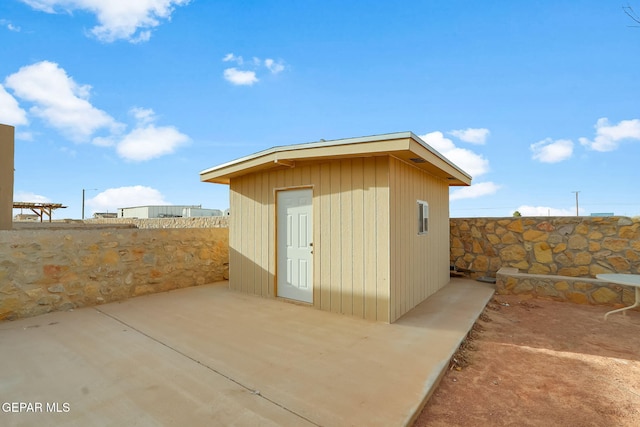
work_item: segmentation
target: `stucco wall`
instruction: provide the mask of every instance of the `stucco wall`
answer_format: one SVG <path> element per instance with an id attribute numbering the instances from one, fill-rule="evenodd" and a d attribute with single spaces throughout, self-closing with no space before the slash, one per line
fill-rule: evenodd
<path id="1" fill-rule="evenodd" d="M 69 229 L 23 229 L 0 231 L 0 320 L 31 316 L 52 311 L 99 304 L 140 295 L 214 282 L 222 279 L 228 258 L 228 228 L 192 228 L 143 230 L 119 227 L 101 227 L 92 229 L 83 228 Z"/>
<path id="2" fill-rule="evenodd" d="M 11 126 L 0 124 L 0 230 L 6 230 L 11 229 L 12 225 L 13 189 L 14 183 L 14 128 Z"/>

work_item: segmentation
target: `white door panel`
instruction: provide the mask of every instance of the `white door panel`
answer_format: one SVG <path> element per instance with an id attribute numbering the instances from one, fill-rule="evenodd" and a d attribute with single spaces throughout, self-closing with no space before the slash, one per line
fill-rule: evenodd
<path id="1" fill-rule="evenodd" d="M 308 189 L 281 191 L 277 193 L 278 248 L 277 296 L 310 303 L 313 303 L 312 267 L 312 190 Z"/>

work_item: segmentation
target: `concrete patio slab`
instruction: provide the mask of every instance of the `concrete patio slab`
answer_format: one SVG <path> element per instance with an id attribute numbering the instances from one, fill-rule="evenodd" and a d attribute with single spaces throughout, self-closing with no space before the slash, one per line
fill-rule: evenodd
<path id="1" fill-rule="evenodd" d="M 247 425 L 398 426 L 411 424 L 453 354 L 493 294 L 493 285 L 453 278 L 450 284 L 390 326 L 227 290 L 224 283 L 183 289 L 70 312 L 54 313 L 17 321 L 0 323 L 0 370 L 0 425 Z M 11 402 L 41 404 L 43 412 L 13 412 Z"/>

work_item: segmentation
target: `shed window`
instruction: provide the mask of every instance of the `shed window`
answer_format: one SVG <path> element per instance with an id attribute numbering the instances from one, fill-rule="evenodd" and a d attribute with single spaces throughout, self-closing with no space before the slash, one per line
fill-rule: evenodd
<path id="1" fill-rule="evenodd" d="M 428 223 L 429 215 L 428 202 L 417 200 L 418 214 L 418 234 L 427 234 L 428 230 Z"/>

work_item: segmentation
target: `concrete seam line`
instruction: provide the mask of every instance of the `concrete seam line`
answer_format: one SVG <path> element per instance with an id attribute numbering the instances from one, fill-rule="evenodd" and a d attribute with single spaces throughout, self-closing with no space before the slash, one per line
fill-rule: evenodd
<path id="1" fill-rule="evenodd" d="M 321 425 L 285 406 L 263 395 L 260 391 L 252 389 L 235 379 L 204 363 L 173 347 L 148 334 L 116 317 L 97 308 L 92 307 L 98 312 L 137 332 L 155 342 L 196 363 L 232 382 L 249 391 L 250 393 L 259 397 L 308 422 L 316 426 L 321 427 Z"/>

